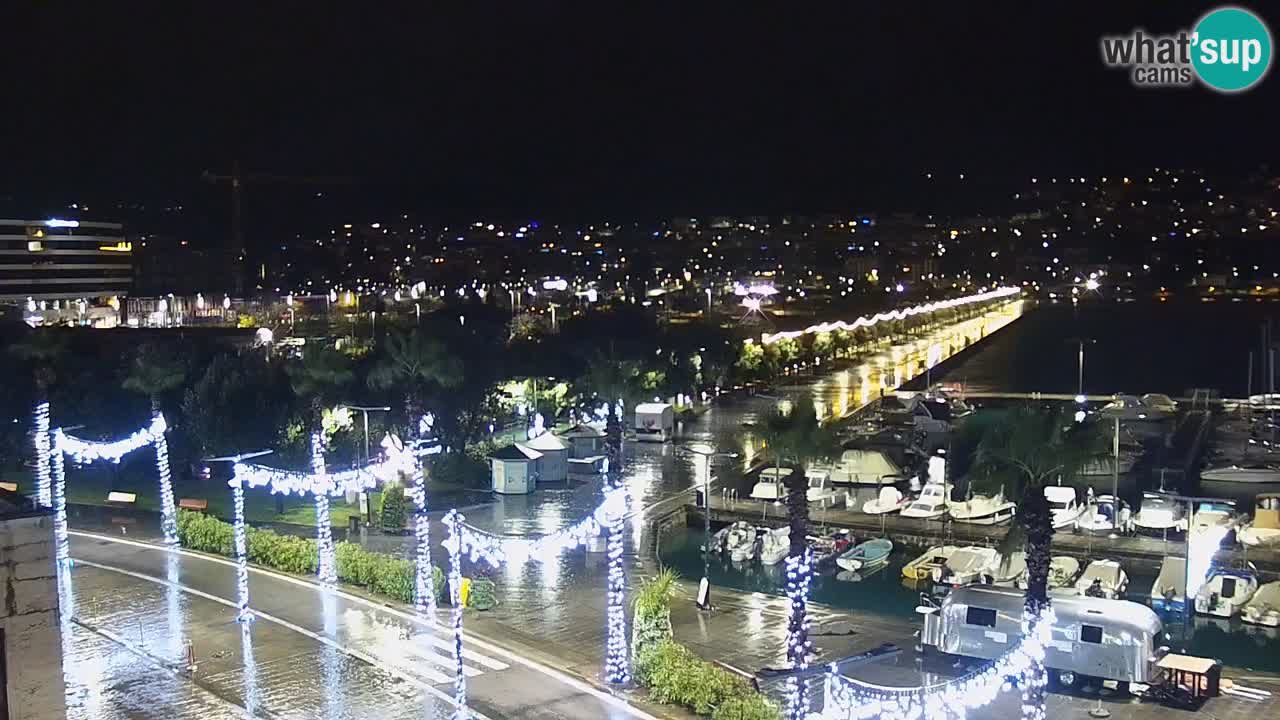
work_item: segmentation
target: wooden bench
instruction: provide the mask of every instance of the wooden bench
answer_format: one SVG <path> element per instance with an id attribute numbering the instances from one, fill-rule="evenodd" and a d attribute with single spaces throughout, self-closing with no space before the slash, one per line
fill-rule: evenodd
<path id="1" fill-rule="evenodd" d="M 136 494 L 134 493 L 117 491 L 110 491 L 106 499 L 108 503 L 125 504 L 132 504 L 136 502 Z"/>
<path id="2" fill-rule="evenodd" d="M 14 493 L 18 492 L 18 484 L 10 482 L 0 482 L 0 489 Z"/>
<path id="3" fill-rule="evenodd" d="M 178 508 L 183 509 L 201 511 L 207 510 L 208 504 L 207 499 L 195 498 L 181 498 L 178 503 Z"/>

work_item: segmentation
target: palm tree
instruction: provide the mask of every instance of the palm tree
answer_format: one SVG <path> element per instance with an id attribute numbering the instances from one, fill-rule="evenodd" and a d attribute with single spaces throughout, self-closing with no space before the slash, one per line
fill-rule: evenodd
<path id="1" fill-rule="evenodd" d="M 1069 408 L 1053 410 L 1024 406 L 1004 412 L 983 412 L 970 419 L 965 433 L 978 440 L 969 477 L 978 478 L 977 485 L 993 485 L 998 482 L 1012 492 L 1010 496 L 1018 501 L 1016 516 L 998 550 L 1007 559 L 1015 548 L 1024 546 L 1027 571 L 1025 610 L 1031 626 L 1035 625 L 1049 604 L 1048 587 L 1051 542 L 1053 533 L 1052 512 L 1042 489 L 1052 480 L 1071 481 L 1091 461 L 1105 454 L 1105 438 L 1095 425 L 1076 422 Z M 1034 698 L 1035 702 L 1043 704 L 1043 698 Z"/>
<path id="2" fill-rule="evenodd" d="M 618 359 L 611 350 L 608 354 L 598 351 L 589 362 L 586 379 L 587 386 L 607 404 L 606 433 L 606 451 L 611 475 L 615 475 L 614 484 L 618 484 L 617 477 L 621 469 L 622 453 L 623 419 L 626 407 L 630 406 L 640 394 L 640 372 L 636 363 Z M 615 404 L 620 401 L 623 407 L 619 410 Z"/>
<path id="3" fill-rule="evenodd" d="M 313 470 L 323 470 L 314 466 L 317 461 L 323 462 L 322 434 L 321 423 L 323 408 L 328 404 L 336 401 L 336 394 L 353 379 L 352 363 L 348 357 L 335 349 L 325 346 L 307 350 L 301 361 L 287 367 L 295 395 L 306 400 L 305 424 L 310 433 L 312 445 Z M 281 498 L 277 494 L 277 513 L 284 512 Z"/>
<path id="4" fill-rule="evenodd" d="M 36 464 L 36 472 L 40 495 L 38 500 L 41 504 L 50 505 L 52 501 L 48 493 L 50 473 L 49 456 L 49 393 L 57 378 L 57 367 L 67 351 L 67 336 L 50 329 L 40 329 L 34 331 L 25 339 L 11 346 L 10 352 L 31 364 L 35 391 L 31 432 Z"/>
<path id="5" fill-rule="evenodd" d="M 373 389 L 403 388 L 405 395 L 405 408 L 409 421 L 409 433 L 412 437 L 417 431 L 417 420 L 423 416 L 427 386 L 434 383 L 446 388 L 456 387 L 463 379 L 462 363 L 441 340 L 416 328 L 408 333 L 395 333 L 389 336 L 384 345 L 385 349 L 368 375 L 367 382 Z"/>
<path id="6" fill-rule="evenodd" d="M 122 384 L 125 389 L 146 395 L 150 399 L 153 415 L 160 412 L 162 396 L 183 385 L 186 379 L 187 368 L 180 358 L 172 352 L 155 344 L 145 343 L 137 348 L 132 357 L 127 374 Z"/>
<path id="7" fill-rule="evenodd" d="M 776 408 L 764 419 L 759 431 L 773 457 L 776 469 L 786 462 L 793 463 L 793 471 L 786 479 L 788 519 L 790 538 L 789 567 L 796 563 L 808 563 L 808 537 L 810 526 L 807 477 L 804 470 L 809 462 L 834 456 L 839 450 L 839 443 L 833 429 L 819 422 L 811 396 L 805 395 L 794 402 L 788 413 Z M 809 648 L 806 588 L 808 579 L 802 578 L 798 580 L 806 587 L 791 588 L 792 580 L 788 581 L 788 594 L 791 600 L 788 628 L 788 658 L 795 667 L 806 667 Z"/>

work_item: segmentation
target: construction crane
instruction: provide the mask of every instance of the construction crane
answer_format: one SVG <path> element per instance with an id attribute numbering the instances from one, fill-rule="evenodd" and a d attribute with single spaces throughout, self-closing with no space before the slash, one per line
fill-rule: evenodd
<path id="1" fill-rule="evenodd" d="M 241 173 L 239 161 L 234 161 L 231 174 L 216 174 L 206 170 L 202 174 L 202 179 L 211 184 L 225 183 L 230 185 L 232 193 L 232 248 L 235 258 L 234 279 L 236 296 L 243 296 L 244 273 L 243 268 L 246 252 L 243 235 L 242 218 L 242 188 L 247 183 L 266 184 L 335 185 L 348 185 L 356 182 L 355 178 L 339 176 L 292 176 L 267 173 Z"/>

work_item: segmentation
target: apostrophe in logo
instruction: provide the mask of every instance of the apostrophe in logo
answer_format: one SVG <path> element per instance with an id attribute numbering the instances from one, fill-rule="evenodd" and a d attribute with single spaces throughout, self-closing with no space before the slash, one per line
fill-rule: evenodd
<path id="1" fill-rule="evenodd" d="M 1206 86 L 1221 92 L 1232 93 L 1248 89 L 1261 80 L 1268 70 L 1272 54 L 1272 41 L 1267 26 L 1253 13 L 1237 7 L 1223 7 L 1207 13 L 1195 26 L 1192 41 L 1191 61 L 1197 75 Z"/>

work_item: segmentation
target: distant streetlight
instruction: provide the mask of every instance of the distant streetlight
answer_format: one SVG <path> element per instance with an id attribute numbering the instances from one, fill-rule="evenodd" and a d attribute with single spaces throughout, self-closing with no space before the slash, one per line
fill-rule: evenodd
<path id="1" fill-rule="evenodd" d="M 704 444 L 696 444 L 681 448 L 683 452 L 699 457 L 701 461 L 703 478 L 704 538 L 703 554 L 704 562 L 704 573 L 698 589 L 697 603 L 699 608 L 705 610 L 710 609 L 709 561 L 711 550 L 710 511 L 710 492 L 711 472 L 710 468 L 712 459 L 717 457 L 728 458 L 736 458 L 739 454 L 732 452 L 715 452 L 711 447 Z"/>
<path id="2" fill-rule="evenodd" d="M 1064 342 L 1078 344 L 1078 371 L 1077 394 L 1074 401 L 1082 405 L 1086 400 L 1083 389 L 1083 381 L 1084 349 L 1086 344 L 1093 344 L 1097 341 L 1090 338 L 1078 337 L 1076 338 L 1069 338 Z"/>

